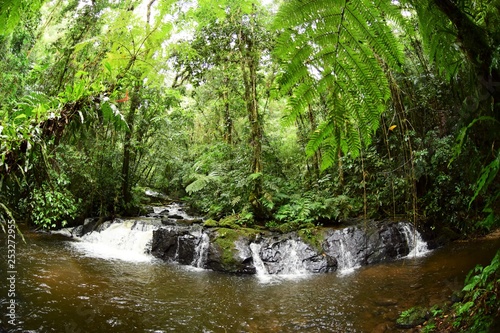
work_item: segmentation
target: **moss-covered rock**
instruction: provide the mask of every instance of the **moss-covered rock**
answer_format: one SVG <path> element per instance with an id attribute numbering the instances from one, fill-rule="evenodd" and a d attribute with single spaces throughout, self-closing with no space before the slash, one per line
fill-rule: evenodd
<path id="1" fill-rule="evenodd" d="M 298 231 L 298 235 L 302 240 L 313 248 L 319 253 L 323 253 L 324 252 L 322 244 L 323 244 L 325 237 L 325 236 L 321 229 L 318 228 L 313 226 L 314 227 L 305 228 Z"/>
<path id="2" fill-rule="evenodd" d="M 248 248 L 248 244 L 255 240 L 260 231 L 248 228 L 239 228 L 235 229 L 227 228 L 219 228 L 211 234 L 211 243 L 207 266 L 213 270 L 234 273 L 255 274 L 255 268 L 253 265 L 252 255 Z"/>
<path id="3" fill-rule="evenodd" d="M 396 322 L 397 327 L 406 329 L 415 327 L 424 323 L 428 319 L 431 317 L 427 309 L 417 306 L 412 308 L 411 308 L 402 312 Z"/>
<path id="4" fill-rule="evenodd" d="M 206 220 L 203 224 L 203 226 L 209 228 L 218 227 L 218 222 L 212 219 L 210 219 Z"/>
<path id="5" fill-rule="evenodd" d="M 241 224 L 239 222 L 239 215 L 231 215 L 221 219 L 218 223 L 218 225 L 222 228 L 238 229 L 241 228 Z"/>

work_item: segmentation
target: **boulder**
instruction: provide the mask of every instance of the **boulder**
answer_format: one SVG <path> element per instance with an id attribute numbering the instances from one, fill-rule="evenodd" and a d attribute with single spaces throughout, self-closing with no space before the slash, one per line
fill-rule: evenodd
<path id="1" fill-rule="evenodd" d="M 251 229 L 245 229 L 243 228 L 238 230 L 225 228 L 219 228 L 209 232 L 210 245 L 208 249 L 207 261 L 205 267 L 212 270 L 232 273 L 245 274 L 255 274 L 256 272 L 251 251 L 249 247 L 250 243 L 256 238 L 258 232 Z"/>
<path id="2" fill-rule="evenodd" d="M 255 274 L 258 269 L 260 273 L 275 274 L 325 273 L 396 259 L 408 255 L 410 249 L 408 237 L 409 224 L 373 222 L 366 223 L 361 226 L 352 226 L 342 229 L 325 229 L 313 235 L 309 233 L 294 232 L 283 234 L 276 232 L 263 232 L 257 229 L 221 227 L 208 221 L 203 224 L 193 224 L 193 220 L 164 218 L 161 221 L 161 227 L 153 232 L 152 254 L 161 259 L 223 272 L 245 274 Z M 306 235 L 312 235 L 309 240 Z"/>

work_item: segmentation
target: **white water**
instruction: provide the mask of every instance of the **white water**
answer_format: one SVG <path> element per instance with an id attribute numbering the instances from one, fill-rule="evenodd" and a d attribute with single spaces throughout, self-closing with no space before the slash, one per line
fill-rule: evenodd
<path id="1" fill-rule="evenodd" d="M 73 247 L 89 256 L 106 259 L 115 259 L 132 262 L 149 262 L 153 260 L 153 257 L 147 253 L 152 238 L 153 232 L 157 227 L 146 223 L 132 220 L 126 220 L 124 221 L 116 220 L 107 228 L 100 232 L 95 231 L 85 235 L 80 238 L 76 238 L 78 242 L 70 242 Z"/>
<path id="2" fill-rule="evenodd" d="M 253 263 L 256 270 L 256 276 L 260 282 L 268 283 L 282 280 L 283 279 L 290 280 L 299 279 L 310 275 L 304 267 L 298 254 L 299 248 L 299 243 L 295 240 L 288 240 L 286 243 L 286 249 L 282 255 L 281 261 L 279 265 L 284 268 L 279 273 L 275 274 L 270 274 L 261 257 L 260 258 L 260 253 L 262 246 L 261 244 L 253 243 L 249 245 L 252 255 Z"/>
<path id="3" fill-rule="evenodd" d="M 208 234 L 201 232 L 200 239 L 199 243 L 196 248 L 196 256 L 193 261 L 192 265 L 199 268 L 203 268 L 203 266 L 207 259 L 209 244 L 210 246 L 210 240 Z"/>
<path id="4" fill-rule="evenodd" d="M 293 276 L 298 275 L 303 275 L 308 274 L 302 263 L 302 261 L 299 257 L 298 253 L 299 247 L 299 243 L 295 240 L 287 240 L 288 250 L 284 256 L 282 262 L 285 269 L 279 273 L 282 275 L 289 275 Z"/>
<path id="5" fill-rule="evenodd" d="M 270 282 L 272 278 L 267 269 L 265 265 L 260 256 L 260 251 L 263 245 L 255 243 L 251 243 L 249 246 L 251 250 L 253 262 L 256 269 L 256 273 L 257 279 L 258 277 L 261 282 Z"/>
<path id="6" fill-rule="evenodd" d="M 430 252 L 427 246 L 427 244 L 422 238 L 419 232 L 408 224 L 404 223 L 405 224 L 401 223 L 400 226 L 403 233 L 407 242 L 410 251 L 407 257 L 419 257 L 424 256 Z"/>
<path id="7" fill-rule="evenodd" d="M 178 215 L 187 220 L 191 220 L 197 218 L 187 214 L 183 209 L 183 207 L 181 204 L 177 203 L 173 202 L 175 203 L 172 203 L 167 206 L 153 206 L 153 212 L 156 214 L 162 213 L 164 210 L 168 210 L 168 215 Z"/>
<path id="8" fill-rule="evenodd" d="M 346 250 L 346 247 L 344 243 L 344 239 L 340 239 L 340 256 L 338 259 L 338 270 L 341 275 L 349 274 L 353 272 L 354 272 L 355 269 L 360 267 L 360 266 L 356 264 L 356 261 L 354 257 L 350 251 Z"/>

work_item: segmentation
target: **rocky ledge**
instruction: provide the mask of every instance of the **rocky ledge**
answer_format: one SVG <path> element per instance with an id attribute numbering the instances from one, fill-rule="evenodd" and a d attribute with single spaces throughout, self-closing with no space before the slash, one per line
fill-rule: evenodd
<path id="1" fill-rule="evenodd" d="M 210 223 L 189 225 L 169 223 L 153 231 L 151 250 L 152 255 L 163 260 L 223 272 L 249 274 L 277 274 L 324 273 L 406 257 L 411 252 L 417 253 L 425 250 L 425 244 L 411 224 L 407 222 L 379 222 L 371 221 L 359 226 L 352 226 L 340 229 L 326 228 L 307 229 L 283 234 L 246 228 L 230 228 L 213 225 L 209 228 Z"/>

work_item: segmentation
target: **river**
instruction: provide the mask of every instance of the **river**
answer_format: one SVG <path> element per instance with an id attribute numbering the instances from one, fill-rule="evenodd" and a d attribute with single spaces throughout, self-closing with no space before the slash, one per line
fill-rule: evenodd
<path id="1" fill-rule="evenodd" d="M 427 305 L 447 300 L 452 291 L 460 288 L 467 272 L 478 263 L 487 264 L 500 246 L 500 239 L 494 239 L 456 243 L 433 251 L 424 257 L 403 259 L 393 262 L 358 268 L 350 274 L 315 274 L 262 280 L 255 276 L 230 275 L 151 260 L 137 261 L 97 258 L 79 250 L 64 236 L 30 232 L 25 232 L 26 244 L 18 238 L 16 250 L 16 326 L 7 324 L 8 284 L 3 282 L 0 292 L 3 325 L 13 332 L 69 332 L 73 333 L 112 332 L 353 332 L 396 332 L 394 322 L 399 312 L 415 305 Z M 1 281 L 7 281 L 7 258 L 6 235 L 0 234 Z"/>

